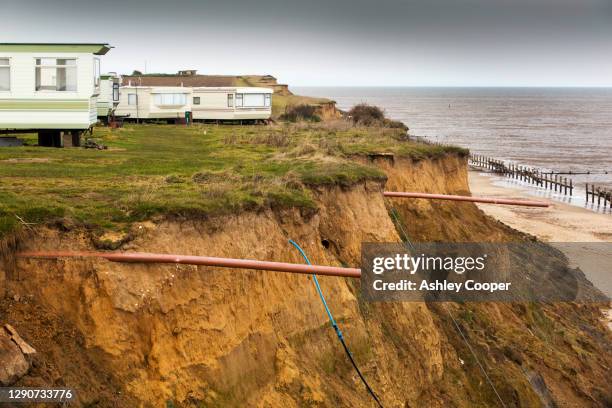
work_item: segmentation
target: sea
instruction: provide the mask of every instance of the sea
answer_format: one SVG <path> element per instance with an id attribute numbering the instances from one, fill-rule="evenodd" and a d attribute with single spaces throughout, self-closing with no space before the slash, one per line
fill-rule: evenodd
<path id="1" fill-rule="evenodd" d="M 300 87 L 294 89 L 296 94 L 329 98 L 335 100 L 339 109 L 346 110 L 359 103 L 367 103 L 381 107 L 389 118 L 402 121 L 410 128 L 409 133 L 432 141 L 467 147 L 473 153 L 545 170 L 566 173 L 579 173 L 570 176 L 578 187 L 577 194 L 588 183 L 612 190 L 612 88 L 438 88 L 416 87 Z"/>

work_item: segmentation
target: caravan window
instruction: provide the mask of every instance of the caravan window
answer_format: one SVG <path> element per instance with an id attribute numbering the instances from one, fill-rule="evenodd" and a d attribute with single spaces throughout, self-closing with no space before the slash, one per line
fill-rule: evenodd
<path id="1" fill-rule="evenodd" d="M 159 106 L 168 105 L 186 105 L 186 94 L 182 93 L 165 93 L 163 94 L 155 94 L 154 96 L 155 104 Z"/>
<path id="2" fill-rule="evenodd" d="M 114 82 L 112 86 L 112 98 L 114 102 L 118 102 L 119 100 L 119 83 Z"/>
<path id="3" fill-rule="evenodd" d="M 244 94 L 236 94 L 236 107 L 269 107 L 271 103 L 271 94 L 255 93 L 246 93 Z"/>
<path id="4" fill-rule="evenodd" d="M 196 105 L 200 105 L 200 97 L 193 97 L 193 104 Z"/>
<path id="5" fill-rule="evenodd" d="M 244 94 L 243 99 L 243 105 L 241 106 L 248 107 L 260 107 L 269 106 L 267 105 L 266 104 L 266 99 L 265 94 L 261 93 L 250 93 L 248 94 Z"/>
<path id="6" fill-rule="evenodd" d="M 137 103 L 137 95 L 135 94 L 128 94 L 128 105 L 136 105 Z"/>
<path id="7" fill-rule="evenodd" d="M 7 58 L 0 58 L 0 91 L 10 91 L 10 60 Z"/>
<path id="8" fill-rule="evenodd" d="M 228 94 L 227 97 L 227 105 L 228 107 L 232 107 L 234 106 L 233 99 L 234 94 Z"/>
<path id="9" fill-rule="evenodd" d="M 36 68 L 35 72 L 36 78 L 36 91 L 77 91 L 77 80 L 76 59 L 36 58 Z"/>

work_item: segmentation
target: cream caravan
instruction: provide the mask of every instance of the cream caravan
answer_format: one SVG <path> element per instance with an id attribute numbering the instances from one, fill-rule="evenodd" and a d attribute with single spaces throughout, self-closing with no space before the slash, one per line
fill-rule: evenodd
<path id="1" fill-rule="evenodd" d="M 193 87 L 191 112 L 194 120 L 268 120 L 271 116 L 271 103 L 273 90 L 268 88 L 250 87 Z"/>
<path id="2" fill-rule="evenodd" d="M 237 86 L 237 77 L 217 75 L 198 75 L 195 70 L 184 70 L 175 75 L 164 74 L 126 75 L 122 76 L 122 85 L 121 92 L 125 93 L 124 89 L 129 89 L 132 93 L 146 89 L 182 88 L 189 90 L 190 93 L 185 110 L 181 109 L 180 113 L 190 112 L 193 120 L 230 121 L 257 121 L 270 119 L 273 89 L 265 87 L 247 86 Z M 123 109 L 125 97 L 121 96 L 121 109 L 116 111 L 117 115 L 121 115 L 127 111 Z M 133 119 L 135 113 L 133 108 L 130 114 Z M 132 99 L 132 103 L 138 98 L 134 95 Z M 150 119 L 155 119 L 154 114 Z M 145 118 L 140 114 L 141 119 Z"/>
<path id="3" fill-rule="evenodd" d="M 119 103 L 116 108 L 114 114 L 117 116 L 127 117 L 132 120 L 164 120 L 176 122 L 182 120 L 186 117 L 186 112 L 190 112 L 190 101 L 192 92 L 191 88 L 181 87 L 162 86 L 158 87 L 154 86 L 138 86 L 128 85 L 120 88 Z"/>
<path id="4" fill-rule="evenodd" d="M 0 43 L 0 131 L 15 133 L 30 131 L 38 132 L 40 146 L 61 146 L 65 142 L 79 145 L 81 133 L 97 122 L 97 98 L 100 91 L 100 63 L 99 56 L 106 54 L 111 47 L 104 43 Z M 62 131 L 68 138 L 61 138 Z"/>

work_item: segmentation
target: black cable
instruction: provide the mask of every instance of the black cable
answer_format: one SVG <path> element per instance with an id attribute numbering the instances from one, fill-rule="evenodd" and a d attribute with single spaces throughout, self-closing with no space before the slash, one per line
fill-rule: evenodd
<path id="1" fill-rule="evenodd" d="M 352 354 L 348 348 L 343 338 L 340 338 L 340 340 L 348 357 L 350 360 L 355 370 L 368 391 L 376 402 L 379 407 L 382 408 L 384 407 L 373 390 L 368 383 L 358 367 L 352 356 Z"/>

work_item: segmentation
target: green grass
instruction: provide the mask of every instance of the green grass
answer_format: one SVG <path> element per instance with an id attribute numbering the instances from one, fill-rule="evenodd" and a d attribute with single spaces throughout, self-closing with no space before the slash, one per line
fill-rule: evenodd
<path id="1" fill-rule="evenodd" d="M 159 125 L 131 125 L 121 129 L 96 128 L 95 140 L 108 146 L 108 150 L 73 148 L 57 149 L 32 146 L 36 141 L 34 136 L 25 137 L 29 145 L 21 147 L 0 148 L 0 237 L 28 223 L 42 224 L 63 218 L 93 228 L 117 230 L 124 229 L 132 223 L 157 216 L 202 217 L 268 207 L 296 207 L 312 209 L 317 207 L 310 187 L 324 185 L 349 185 L 366 180 L 383 180 L 385 175 L 377 169 L 352 160 L 352 156 L 381 151 L 418 158 L 446 154 L 450 149 L 404 141 L 399 132 L 389 129 L 353 128 L 346 124 L 336 126 L 295 124 L 271 127 L 196 125 L 191 127 Z"/>

